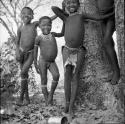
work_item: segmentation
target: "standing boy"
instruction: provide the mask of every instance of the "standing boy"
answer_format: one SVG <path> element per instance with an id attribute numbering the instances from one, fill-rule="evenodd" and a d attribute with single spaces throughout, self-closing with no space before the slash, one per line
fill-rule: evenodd
<path id="1" fill-rule="evenodd" d="M 57 45 L 55 37 L 56 33 L 52 33 L 50 32 L 52 27 L 52 19 L 47 16 L 43 16 L 45 17 L 40 18 L 39 22 L 39 26 L 42 32 L 41 35 L 37 36 L 35 41 L 34 58 L 34 62 L 36 70 L 40 75 L 41 77 L 41 84 L 42 90 L 45 100 L 46 104 L 53 104 L 53 96 L 59 80 L 59 71 L 57 65 L 55 61 L 57 54 Z M 53 79 L 50 92 L 48 94 L 47 83 L 47 71 L 49 70 L 51 72 Z M 40 47 L 40 55 L 38 65 L 37 62 L 38 47 Z"/>
<path id="2" fill-rule="evenodd" d="M 31 23 L 31 21 L 33 18 L 33 11 L 32 9 L 28 7 L 24 7 L 21 12 L 21 18 L 23 22 L 23 26 L 22 24 L 18 29 L 17 33 L 16 48 L 16 58 L 18 62 L 19 60 L 21 71 L 21 89 L 19 101 L 18 100 L 17 105 L 23 105 L 24 95 L 26 100 L 24 104 L 27 105 L 31 102 L 30 101 L 28 91 L 28 73 L 29 69 L 31 66 L 33 62 L 33 52 L 35 40 L 35 38 L 37 34 L 36 28 L 38 24 L 37 22 Z"/>
<path id="3" fill-rule="evenodd" d="M 77 11 L 80 5 L 79 0 L 66 0 L 64 3 L 66 7 L 66 9 L 69 13 L 70 14 L 66 14 L 64 11 L 57 7 L 52 7 L 53 12 L 61 19 L 63 20 L 64 25 L 63 29 L 65 41 L 66 42 L 64 47 L 63 48 L 62 52 L 63 56 L 64 68 L 65 72 L 64 77 L 64 86 L 66 102 L 65 107 L 65 112 L 69 112 L 69 113 L 72 117 L 73 113 L 73 106 L 75 101 L 77 90 L 78 85 L 79 81 L 80 71 L 84 61 L 85 57 L 85 48 L 83 47 L 84 33 L 85 28 L 84 27 L 84 23 L 85 19 L 99 20 L 110 16 L 114 14 L 113 13 L 106 15 L 102 17 L 97 17 L 90 15 L 78 14 L 78 12 Z"/>
<path id="4" fill-rule="evenodd" d="M 120 76 L 120 70 L 119 68 L 117 56 L 114 48 L 114 42 L 112 37 L 115 30 L 115 13 L 114 15 L 108 18 L 104 19 L 102 25 L 102 29 L 104 33 L 104 37 L 103 44 L 106 52 L 110 60 L 112 66 L 113 72 L 113 76 L 111 81 L 111 85 L 112 84 L 114 85 L 118 83 Z M 109 1 L 103 0 L 97 0 L 97 5 L 99 12 L 100 15 L 102 16 L 113 12 L 114 10 L 114 0 L 107 0 Z"/>

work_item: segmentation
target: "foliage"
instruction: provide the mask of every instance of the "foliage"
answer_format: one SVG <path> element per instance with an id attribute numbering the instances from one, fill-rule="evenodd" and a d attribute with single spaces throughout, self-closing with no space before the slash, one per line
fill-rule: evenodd
<path id="1" fill-rule="evenodd" d="M 1 72 L 1 86 L 4 87 L 4 86 L 7 87 L 11 85 L 15 85 L 16 81 L 18 81 L 17 76 L 18 68 L 19 68 L 14 56 L 15 56 L 15 52 L 14 48 L 15 49 L 13 44 L 12 41 L 11 43 L 12 39 L 9 39 L 7 43 L 6 41 L 1 48 L 0 52 L 1 56 L 0 60 Z"/>
<path id="2" fill-rule="evenodd" d="M 6 102 L 6 97 L 8 100 L 7 94 L 9 95 L 11 91 L 11 95 L 10 96 L 14 93 L 18 93 L 20 88 L 20 69 L 19 65 L 16 60 L 15 57 L 15 46 L 13 42 L 13 39 L 9 38 L 11 39 L 8 39 L 8 42 L 5 42 L 2 47 L 0 51 L 1 56 L 0 61 L 1 78 L 1 89 L 0 87 L 1 92 L 1 96 L 3 99 L 3 104 L 7 103 Z M 30 81 L 29 86 L 30 84 L 30 91 L 33 91 L 37 89 L 37 85 L 36 85 L 34 72 L 31 68 L 29 74 Z"/>

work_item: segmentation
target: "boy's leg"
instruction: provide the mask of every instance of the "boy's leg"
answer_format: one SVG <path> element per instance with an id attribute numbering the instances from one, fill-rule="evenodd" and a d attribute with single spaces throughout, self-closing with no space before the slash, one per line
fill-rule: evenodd
<path id="1" fill-rule="evenodd" d="M 113 77 L 111 81 L 111 84 L 117 84 L 119 80 L 120 76 L 120 69 L 119 68 L 117 56 L 114 48 L 114 42 L 112 36 L 114 31 L 115 25 L 115 21 L 113 19 L 109 19 L 106 26 L 106 29 L 104 37 L 104 47 L 105 49 L 111 64 L 113 69 Z"/>
<path id="2" fill-rule="evenodd" d="M 25 81 L 28 79 L 23 78 L 25 79 L 21 79 L 21 86 L 20 95 L 19 99 L 16 104 L 20 106 L 24 105 L 23 104 L 24 97 L 25 89 Z"/>
<path id="3" fill-rule="evenodd" d="M 31 104 L 30 103 L 30 101 L 28 89 L 28 78 L 25 85 L 25 99 L 26 97 L 25 105 Z"/>
<path id="4" fill-rule="evenodd" d="M 63 59 L 64 71 L 64 85 L 65 99 L 65 106 L 64 111 L 66 114 L 69 110 L 70 99 L 71 93 L 71 84 L 72 78 L 73 66 L 71 65 L 65 65 L 67 60 L 69 56 L 69 50 L 65 47 L 63 45 L 62 50 Z"/>
<path id="5" fill-rule="evenodd" d="M 71 65 L 67 65 L 64 70 L 65 70 L 64 75 L 64 84 L 65 98 L 65 105 L 64 112 L 67 113 L 69 111 L 69 107 L 71 94 L 71 86 L 72 78 L 73 66 Z"/>
<path id="6" fill-rule="evenodd" d="M 29 53 L 29 54 L 24 63 L 21 71 L 21 78 L 26 80 L 24 80 L 24 84 L 25 94 L 24 92 L 25 96 L 25 100 L 26 98 L 25 105 L 28 105 L 30 102 L 28 90 L 28 73 L 29 69 L 31 66 L 33 62 L 33 52 Z"/>
<path id="7" fill-rule="evenodd" d="M 73 79 L 71 84 L 72 90 L 71 91 L 71 95 L 69 109 L 69 113 L 72 117 L 73 113 L 73 109 L 76 96 L 77 92 L 78 85 L 80 77 L 80 73 L 83 65 L 84 65 L 85 55 L 86 52 L 84 48 L 83 48 L 78 52 L 77 57 L 77 62 L 74 74 L 73 75 Z"/>
<path id="8" fill-rule="evenodd" d="M 47 99 L 48 101 L 48 95 L 47 82 L 47 64 L 44 59 L 43 61 L 43 58 L 40 58 L 39 63 L 40 70 L 41 82 L 41 86 L 42 92 L 44 96 L 46 105 L 48 104 Z"/>
<path id="9" fill-rule="evenodd" d="M 49 69 L 52 75 L 53 79 L 51 86 L 51 91 L 50 89 L 48 100 L 48 104 L 53 104 L 53 96 L 56 88 L 59 80 L 59 75 L 60 77 L 59 72 L 59 71 L 56 63 L 54 61 L 52 64 L 51 62 Z"/>

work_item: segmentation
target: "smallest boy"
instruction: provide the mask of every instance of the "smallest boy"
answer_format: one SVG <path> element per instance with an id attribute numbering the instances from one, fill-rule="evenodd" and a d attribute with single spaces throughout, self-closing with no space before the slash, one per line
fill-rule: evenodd
<path id="1" fill-rule="evenodd" d="M 50 32 L 52 27 L 52 22 L 51 18 L 47 16 L 44 16 L 39 19 L 39 26 L 42 32 L 41 35 L 37 36 L 35 41 L 34 58 L 34 62 L 37 73 L 39 73 L 41 77 L 41 84 L 42 92 L 44 96 L 46 104 L 53 104 L 53 96 L 59 80 L 59 71 L 57 65 L 55 61 L 57 54 L 58 50 L 57 49 L 57 45 L 54 33 L 52 33 Z M 50 92 L 48 94 L 47 85 L 47 71 L 49 70 L 51 72 L 53 79 Z M 40 55 L 38 65 L 37 63 L 38 47 L 40 47 Z"/>

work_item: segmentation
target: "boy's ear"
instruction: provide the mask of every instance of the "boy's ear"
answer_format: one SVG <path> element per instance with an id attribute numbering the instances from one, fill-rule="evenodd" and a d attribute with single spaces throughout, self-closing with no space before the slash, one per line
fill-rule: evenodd
<path id="1" fill-rule="evenodd" d="M 40 23 L 38 23 L 38 27 L 40 28 Z"/>
<path id="2" fill-rule="evenodd" d="M 32 13 L 31 19 L 34 19 L 34 15 Z"/>

